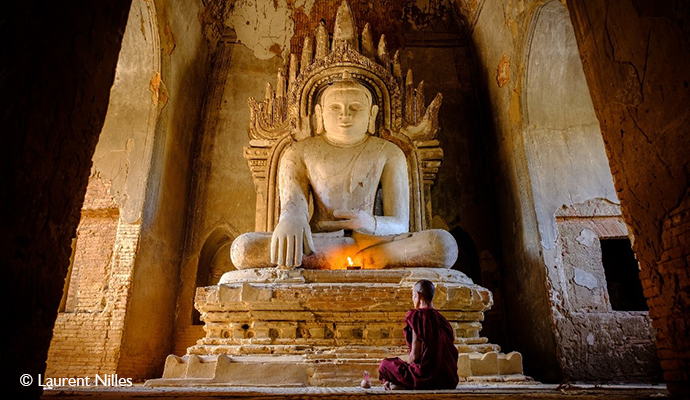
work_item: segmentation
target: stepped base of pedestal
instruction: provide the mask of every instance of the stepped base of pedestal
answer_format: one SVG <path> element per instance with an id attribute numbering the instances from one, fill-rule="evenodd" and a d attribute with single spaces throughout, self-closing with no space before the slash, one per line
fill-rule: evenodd
<path id="1" fill-rule="evenodd" d="M 306 386 L 329 387 L 356 386 L 362 381 L 365 370 L 372 374 L 371 382 L 375 385 L 380 383 L 377 379 L 377 372 L 380 359 L 358 358 L 319 359 L 300 356 L 229 356 L 225 355 L 209 356 L 188 355 L 181 357 L 170 355 L 166 360 L 164 378 L 146 381 L 146 386 L 211 386 L 215 385 L 236 386 L 302 387 Z M 492 352 L 484 354 L 476 353 L 467 353 L 459 355 L 458 370 L 461 382 L 531 382 L 529 378 L 522 375 L 522 361 L 519 353 L 506 354 Z"/>
<path id="2" fill-rule="evenodd" d="M 223 276 L 219 285 L 197 289 L 195 304 L 205 323 L 206 335 L 182 357 L 171 355 L 167 358 L 163 378 L 147 381 L 148 386 L 199 386 L 216 385 L 249 386 L 350 386 L 359 384 L 366 370 L 376 383 L 379 362 L 385 357 L 404 356 L 407 351 L 403 334 L 403 319 L 411 304 L 411 288 L 420 279 L 429 279 L 436 284 L 435 306 L 449 321 L 455 332 L 455 344 L 459 351 L 458 371 L 461 381 L 517 382 L 530 380 L 522 375 L 522 359 L 519 353 L 502 354 L 499 347 L 479 335 L 483 314 L 493 304 L 491 292 L 475 284 L 460 271 L 418 268 L 374 271 L 332 271 L 267 269 L 234 271 Z"/>

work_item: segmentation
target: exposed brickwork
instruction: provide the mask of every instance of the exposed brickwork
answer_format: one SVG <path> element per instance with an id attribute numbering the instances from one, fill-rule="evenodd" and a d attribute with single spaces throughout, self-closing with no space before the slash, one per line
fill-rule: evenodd
<path id="1" fill-rule="evenodd" d="M 111 374 L 117 371 L 127 301 L 132 279 L 132 271 L 140 228 L 140 224 L 127 224 L 119 219 L 119 210 L 109 193 L 110 183 L 96 177 L 91 180 L 87 189 L 82 216 L 77 232 L 77 241 L 64 312 L 58 313 L 48 356 L 46 376 L 57 377 L 75 377 L 98 374 Z"/>
<path id="2" fill-rule="evenodd" d="M 73 265 L 67 295 L 65 311 L 70 312 L 98 312 L 102 310 L 105 304 L 105 296 L 108 285 L 109 265 L 113 250 L 117 228 L 118 214 L 117 210 L 104 210 L 104 214 L 95 214 L 91 212 L 84 212 L 77 231 L 77 241 Z"/>
<path id="3" fill-rule="evenodd" d="M 206 333 L 204 329 L 204 325 L 190 325 L 181 329 L 177 329 L 175 333 L 175 346 L 173 350 L 172 354 L 186 354 L 188 348 L 197 344 L 197 341 L 205 337 Z"/>
<path id="4" fill-rule="evenodd" d="M 690 328 L 687 315 L 690 303 L 690 193 L 688 193 L 679 207 L 675 210 L 662 222 L 662 241 L 663 251 L 657 269 L 645 269 L 641 274 L 645 296 L 650 307 L 650 315 L 654 320 L 653 324 L 658 331 L 657 338 L 658 353 L 666 381 L 690 381 Z"/>

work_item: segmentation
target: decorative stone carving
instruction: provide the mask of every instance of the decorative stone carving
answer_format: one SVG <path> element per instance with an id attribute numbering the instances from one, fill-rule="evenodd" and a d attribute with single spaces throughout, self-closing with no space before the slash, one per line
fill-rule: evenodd
<path id="1" fill-rule="evenodd" d="M 491 292 L 475 284 L 463 274 L 455 270 L 416 268 L 366 271 L 256 269 L 235 271 L 225 275 L 220 285 L 197 289 L 196 305 L 205 321 L 206 337 L 200 340 L 182 358 L 171 354 L 166 361 L 163 378 L 146 382 L 148 386 L 186 385 L 287 386 L 358 386 L 364 371 L 369 371 L 376 379 L 378 364 L 383 357 L 404 356 L 406 352 L 402 321 L 411 304 L 411 289 L 419 279 L 428 279 L 436 283 L 435 304 L 453 326 L 460 355 L 458 365 L 461 381 L 522 382 L 529 380 L 522 373 L 522 362 L 520 353 L 501 354 L 500 348 L 479 335 L 483 314 L 493 303 Z"/>

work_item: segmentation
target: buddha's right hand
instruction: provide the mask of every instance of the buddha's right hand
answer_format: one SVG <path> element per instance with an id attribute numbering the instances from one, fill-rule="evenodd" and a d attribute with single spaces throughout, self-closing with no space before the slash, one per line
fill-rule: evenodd
<path id="1" fill-rule="evenodd" d="M 286 216 L 281 218 L 272 235 L 271 244 L 271 262 L 279 266 L 296 267 L 301 266 L 303 255 L 309 255 L 313 252 L 314 246 L 310 227 L 308 222 L 304 217 L 298 216 Z"/>

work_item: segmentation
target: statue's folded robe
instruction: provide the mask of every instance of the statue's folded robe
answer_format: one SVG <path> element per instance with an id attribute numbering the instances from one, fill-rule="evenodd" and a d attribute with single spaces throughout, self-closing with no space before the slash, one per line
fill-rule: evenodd
<path id="1" fill-rule="evenodd" d="M 450 323 L 434 308 L 421 308 L 408 311 L 405 320 L 406 325 L 404 331 L 407 344 L 411 350 L 413 329 L 421 344 L 420 358 L 412 363 L 405 362 L 398 358 L 386 358 L 379 364 L 379 380 L 387 381 L 407 389 L 455 389 L 459 381 L 457 371 L 458 351 L 454 344 L 454 334 Z"/>

